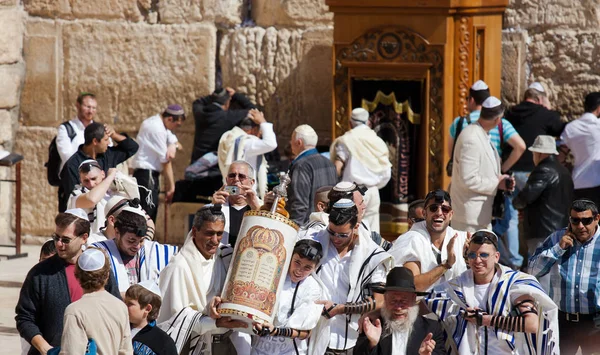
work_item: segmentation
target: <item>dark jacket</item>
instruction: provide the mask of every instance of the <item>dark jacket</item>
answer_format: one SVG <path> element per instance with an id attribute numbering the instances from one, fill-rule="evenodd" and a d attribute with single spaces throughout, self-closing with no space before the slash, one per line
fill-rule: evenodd
<path id="1" fill-rule="evenodd" d="M 78 149 L 65 164 L 61 172 L 61 180 L 62 194 L 59 198 L 59 212 L 63 212 L 66 208 L 69 197 L 75 186 L 80 183 L 79 178 L 79 165 L 84 161 L 92 158 L 86 155 L 82 149 L 84 145 L 80 145 Z M 125 161 L 136 153 L 139 147 L 137 143 L 125 134 L 121 133 L 126 136 L 126 139 L 120 142 L 114 147 L 109 147 L 105 153 L 97 155 L 95 160 L 99 163 L 100 167 L 107 173 L 109 168 L 114 168 L 119 164 Z"/>
<path id="2" fill-rule="evenodd" d="M 548 135 L 556 137 L 560 136 L 567 122 L 561 121 L 560 114 L 556 111 L 549 110 L 541 105 L 525 101 L 507 110 L 505 117 L 513 126 L 517 132 L 523 139 L 527 147 L 532 146 L 537 136 L 542 135 Z M 513 165 L 512 170 L 529 172 L 534 169 L 533 156 L 529 149 L 525 151 L 518 161 Z M 503 157 L 507 157 L 511 149 L 506 149 L 506 152 L 503 151 Z"/>
<path id="3" fill-rule="evenodd" d="M 71 301 L 65 270 L 66 262 L 56 254 L 34 266 L 29 272 L 23 284 L 16 308 L 16 325 L 21 337 L 30 343 L 34 336 L 40 334 L 53 347 L 60 346 L 63 327 L 63 319 L 65 310 Z M 121 299 L 114 277 L 111 270 L 110 276 L 105 288 L 110 293 L 116 297 Z M 40 354 L 33 345 L 28 353 L 29 355 Z"/>
<path id="4" fill-rule="evenodd" d="M 290 214 L 290 219 L 302 227 L 309 219 L 310 213 L 313 212 L 315 194 L 317 189 L 324 186 L 334 186 L 337 182 L 337 173 L 335 167 L 331 161 L 321 155 L 315 149 L 306 152 L 291 164 L 289 171 L 291 182 L 288 188 L 288 200 L 287 209 Z"/>
<path id="5" fill-rule="evenodd" d="M 406 354 L 418 354 L 422 342 L 430 332 L 434 335 L 432 338 L 436 343 L 435 348 L 432 354 L 437 355 L 442 355 L 447 353 L 444 347 L 444 335 L 440 324 L 436 321 L 419 316 L 415 322 L 407 345 Z M 353 355 L 387 355 L 392 354 L 392 341 L 393 337 L 389 335 L 381 339 L 375 348 L 369 350 L 369 343 L 368 338 L 363 333 L 359 337 L 356 345 L 353 351 Z M 386 326 L 382 323 L 382 328 Z"/>
<path id="6" fill-rule="evenodd" d="M 164 331 L 157 327 L 155 321 L 153 321 L 138 332 L 132 340 L 133 342 L 133 355 L 178 355 L 176 346 L 172 338 L 167 335 Z"/>
<path id="7" fill-rule="evenodd" d="M 525 186 L 513 200 L 513 206 L 518 209 L 525 209 L 525 216 L 524 227 L 527 238 L 546 238 L 552 233 L 568 224 L 569 209 L 573 199 L 573 191 L 574 187 L 571 175 L 567 169 L 558 162 L 556 156 L 551 155 L 539 163 L 532 172 L 529 177 Z"/>
<path id="8" fill-rule="evenodd" d="M 210 96 L 203 97 L 198 99 L 193 102 L 193 111 L 195 122 L 195 127 L 194 148 L 192 154 L 192 163 L 204 155 L 209 152 L 217 151 L 220 138 L 223 134 L 239 124 L 247 115 L 249 110 L 256 107 L 244 95 L 236 93 L 231 98 L 229 110 L 225 111 L 220 106 L 213 104 Z"/>

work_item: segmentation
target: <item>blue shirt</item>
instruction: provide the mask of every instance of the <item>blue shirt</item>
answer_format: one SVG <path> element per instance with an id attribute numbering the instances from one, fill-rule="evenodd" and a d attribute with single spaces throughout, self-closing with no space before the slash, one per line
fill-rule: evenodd
<path id="1" fill-rule="evenodd" d="M 517 133 L 512 124 L 504 118 L 502 118 L 503 134 L 503 139 L 505 143 L 513 136 Z M 500 157 L 502 156 L 502 150 L 500 142 L 500 136 L 498 127 L 494 127 L 489 133 L 490 135 L 490 139 L 497 151 Z M 458 124 L 460 117 L 456 117 L 450 127 L 450 134 L 453 139 L 456 139 L 456 132 Z M 470 117 L 471 123 L 476 123 L 480 116 L 480 111 L 477 110 L 470 113 Z M 462 129 L 464 130 L 469 123 L 465 118 Z"/>
<path id="2" fill-rule="evenodd" d="M 550 273 L 550 289 L 548 294 L 563 312 L 571 313 L 594 314 L 600 311 L 600 257 L 600 227 L 591 239 L 583 245 L 575 239 L 574 246 L 564 250 L 559 246 L 559 242 L 566 232 L 566 227 L 550 235 L 535 252 L 529 263 L 529 272 L 537 277 L 543 276 Z"/>

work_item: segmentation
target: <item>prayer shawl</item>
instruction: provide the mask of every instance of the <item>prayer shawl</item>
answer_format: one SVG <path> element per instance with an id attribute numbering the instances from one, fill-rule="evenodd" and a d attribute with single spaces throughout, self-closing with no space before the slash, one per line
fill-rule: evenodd
<path id="1" fill-rule="evenodd" d="M 168 245 L 146 240 L 138 252 L 139 267 L 138 282 L 149 280 L 157 281 L 161 272 L 169 263 L 178 250 L 177 246 Z M 107 251 L 111 263 L 111 267 L 121 293 L 125 293 L 130 286 L 128 273 L 114 239 L 102 241 L 92 245 L 103 249 Z"/>
<path id="2" fill-rule="evenodd" d="M 426 228 L 426 222 L 422 221 L 414 224 L 412 228 L 407 232 L 403 234 L 394 241 L 393 245 L 388 251 L 393 257 L 395 262 L 395 266 L 402 266 L 408 262 L 419 262 L 421 273 L 425 273 L 430 271 L 438 265 L 429 233 Z M 466 232 L 457 231 L 447 226 L 446 234 L 440 251 L 442 263 L 448 259 L 447 250 L 447 245 L 456 232 L 459 235 L 455 241 L 454 250 L 456 257 L 456 261 L 452 268 L 446 271 L 442 277 L 433 286 L 445 281 L 453 279 L 457 277 L 467 270 L 467 267 L 463 257 L 463 247 L 467 237 Z"/>
<path id="3" fill-rule="evenodd" d="M 220 295 L 224 284 L 233 251 L 231 247 L 223 245 L 219 246 L 217 253 L 212 258 L 207 260 L 198 250 L 192 237 L 188 235 L 185 243 L 179 252 L 164 270 L 159 281 L 162 297 L 162 306 L 157 322 L 161 323 L 168 321 L 165 325 L 159 324 L 162 329 L 173 327 L 171 334 L 180 352 L 180 342 L 186 343 L 190 335 L 197 351 L 191 354 L 210 354 L 212 340 L 211 335 L 213 331 L 221 333 L 224 331 L 216 331 L 214 321 L 207 317 L 209 302 L 215 296 Z M 214 263 L 211 274 L 207 276 L 208 268 L 204 270 L 208 262 Z M 185 339 L 178 338 L 178 334 L 189 334 Z M 205 295 L 203 291 L 208 282 L 208 290 Z"/>
<path id="4" fill-rule="evenodd" d="M 218 153 L 218 165 L 224 180 L 227 175 L 229 167 L 233 161 L 241 160 L 245 160 L 245 146 L 248 140 L 257 138 L 248 134 L 239 127 L 234 127 L 233 129 L 223 134 L 219 142 Z M 267 191 L 267 171 L 268 165 L 264 155 L 259 155 L 257 158 L 257 164 L 254 168 L 256 171 L 257 190 L 260 199 L 263 199 Z"/>
<path id="5" fill-rule="evenodd" d="M 556 305 L 546 294 L 536 279 L 531 275 L 513 270 L 504 266 L 497 265 L 498 278 L 494 278 L 489 290 L 486 310 L 488 314 L 507 316 L 513 311 L 512 299 L 525 295 L 531 295 L 535 301 L 539 315 L 539 324 L 537 334 L 523 333 L 512 333 L 488 327 L 488 336 L 497 336 L 500 341 L 505 340 L 513 354 L 521 354 L 548 355 L 559 354 L 558 309 Z M 475 297 L 473 275 L 471 270 L 467 270 L 457 278 L 449 281 L 435 288 L 434 292 L 425 300 L 427 305 L 432 312 L 438 315 L 448 336 L 446 346 L 449 354 L 478 354 L 480 342 L 476 325 L 469 323 L 459 314 L 460 310 L 464 310 L 477 304 Z"/>
<path id="6" fill-rule="evenodd" d="M 345 145 L 353 159 L 357 159 L 361 164 L 375 174 L 384 173 L 391 169 L 392 165 L 389 159 L 389 149 L 385 142 L 370 128 L 365 129 L 361 129 L 361 125 L 347 132 L 342 136 L 337 138 L 332 144 L 330 148 L 330 157 L 334 163 L 336 159 L 336 153 L 335 146 L 340 143 Z"/>
<path id="7" fill-rule="evenodd" d="M 372 274 L 379 265 L 383 264 L 386 269 L 386 274 L 392 269 L 394 264 L 392 256 L 385 251 L 362 233 L 358 233 L 358 237 L 351 254 L 350 280 L 356 280 L 356 282 L 350 284 L 350 289 L 348 293 L 347 302 L 351 303 L 360 302 L 367 296 L 364 292 L 368 290 Z M 329 344 L 330 336 L 330 331 L 329 320 L 322 316 L 314 331 L 311 333 L 315 335 L 309 342 L 308 354 L 315 355 L 319 355 L 323 354 Z M 330 243 L 330 236 L 326 229 L 314 235 L 307 237 L 321 243 L 323 250 L 323 255 L 328 255 L 328 248 L 333 247 Z M 359 314 L 352 314 L 348 326 L 358 335 L 358 321 L 361 315 Z M 324 300 L 331 299 L 331 296 L 327 287 L 324 287 Z M 347 335 L 352 336 L 353 334 L 350 329 Z M 317 273 L 315 277 L 320 280 L 318 275 L 319 269 L 317 269 Z"/>

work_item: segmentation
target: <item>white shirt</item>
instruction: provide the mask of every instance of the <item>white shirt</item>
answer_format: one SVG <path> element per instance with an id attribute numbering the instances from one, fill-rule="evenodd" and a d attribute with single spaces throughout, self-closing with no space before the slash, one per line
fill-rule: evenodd
<path id="1" fill-rule="evenodd" d="M 353 159 L 345 144 L 341 144 L 336 144 L 335 150 L 338 157 L 345 163 L 341 181 L 350 181 L 370 187 L 376 186 L 378 189 L 385 187 L 391 176 L 391 169 L 387 169 L 384 173 L 377 174 L 368 169 L 357 159 Z M 366 129 L 371 130 L 367 125 L 360 125 L 352 129 L 355 130 L 361 130 Z"/>
<path id="2" fill-rule="evenodd" d="M 132 157 L 130 166 L 134 169 L 146 169 L 161 172 L 164 164 L 168 162 L 167 157 L 167 149 L 169 145 L 174 144 L 178 141 L 175 135 L 165 127 L 160 114 L 151 117 L 143 121 L 136 139 L 139 145 L 138 152 Z"/>
<path id="3" fill-rule="evenodd" d="M 244 160 L 254 167 L 256 169 L 260 169 L 257 165 L 258 158 L 259 156 L 270 152 L 277 148 L 277 142 L 272 123 L 265 122 L 260 124 L 260 131 L 262 135 L 262 139 L 250 134 L 244 146 Z"/>
<path id="4" fill-rule="evenodd" d="M 560 138 L 569 148 L 573 154 L 574 158 L 574 166 L 572 175 L 575 189 L 582 189 L 600 186 L 600 149 L 600 139 L 597 138 L 600 133 L 600 120 L 594 115 L 590 113 L 586 113 L 578 119 L 567 124 Z"/>
<path id="5" fill-rule="evenodd" d="M 494 332 L 494 327 L 479 327 L 478 331 L 480 343 L 479 354 L 486 354 L 485 336 L 486 328 L 487 328 L 488 338 L 487 355 L 502 355 L 511 354 L 511 351 L 506 342 L 506 341 L 499 341 Z M 474 284 L 474 294 L 477 304 L 473 306 L 486 310 L 486 304 L 489 297 L 488 293 L 491 283 L 483 285 Z M 494 281 L 497 281 L 499 275 L 495 274 L 494 277 Z M 514 299 L 511 299 L 512 303 L 514 304 Z"/>
<path id="6" fill-rule="evenodd" d="M 408 332 L 406 331 L 404 332 L 393 332 L 392 335 L 392 355 L 406 355 L 407 346 L 408 340 Z"/>
<path id="7" fill-rule="evenodd" d="M 84 143 L 85 139 L 84 136 L 84 132 L 85 128 L 83 123 L 76 117 L 68 122 L 74 130 L 75 136 L 72 141 L 69 137 L 67 129 L 62 123 L 58 128 L 56 139 L 56 146 L 61 159 L 59 171 L 60 172 L 66 162 L 77 150 L 80 145 Z"/>
<path id="8" fill-rule="evenodd" d="M 340 304 L 345 304 L 348 300 L 348 293 L 350 289 L 350 270 L 352 250 L 341 258 L 340 257 L 334 245 L 330 243 L 328 250 L 328 255 L 325 256 L 319 274 L 324 285 L 330 294 L 330 300 L 335 303 Z M 330 322 L 330 337 L 329 348 L 342 350 L 354 347 L 356 343 L 356 337 L 350 337 L 346 338 L 346 328 L 349 332 L 354 330 L 346 326 L 346 314 L 340 314 L 333 317 Z M 380 264 L 375 270 L 371 279 L 371 283 L 385 283 L 386 279 L 386 270 L 384 265 Z"/>
<path id="9" fill-rule="evenodd" d="M 105 216 L 105 207 L 108 201 L 112 195 L 106 193 L 103 199 L 98 202 L 94 208 L 88 208 L 82 209 L 88 213 L 88 219 L 91 225 L 91 234 L 96 234 L 100 233 L 100 228 L 104 227 L 106 221 Z M 76 204 L 77 200 L 81 195 L 90 191 L 86 188 L 79 185 L 76 185 L 75 189 L 72 192 L 69 197 L 67 205 L 67 209 L 72 209 L 77 208 Z"/>

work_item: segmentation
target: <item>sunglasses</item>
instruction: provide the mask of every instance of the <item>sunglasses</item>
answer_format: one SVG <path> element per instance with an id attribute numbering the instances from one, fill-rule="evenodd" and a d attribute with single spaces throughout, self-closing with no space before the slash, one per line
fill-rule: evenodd
<path id="1" fill-rule="evenodd" d="M 471 242 L 473 242 L 476 244 L 484 244 L 486 240 L 490 242 L 492 244 L 497 248 L 498 242 L 497 237 L 493 234 L 487 232 L 479 231 L 481 232 L 476 232 L 472 237 Z"/>
<path id="2" fill-rule="evenodd" d="M 83 164 L 80 168 L 79 166 L 79 172 L 85 173 L 89 173 L 93 168 L 98 168 L 96 169 L 102 170 L 102 168 L 97 164 L 89 163 L 84 165 Z"/>
<path id="3" fill-rule="evenodd" d="M 334 236 L 340 238 L 347 238 L 351 236 L 352 236 L 353 233 L 352 232 L 348 233 L 337 233 L 332 231 L 331 229 L 327 228 L 327 232 L 332 236 Z"/>
<path id="4" fill-rule="evenodd" d="M 570 223 L 574 225 L 579 225 L 580 222 L 585 226 L 589 225 L 594 221 L 595 217 L 595 216 L 591 217 L 585 217 L 581 218 L 573 217 L 569 217 Z"/>
<path id="5" fill-rule="evenodd" d="M 234 179 L 236 178 L 236 175 L 238 177 L 240 181 L 243 181 L 247 179 L 248 177 L 248 176 L 244 174 L 234 173 L 229 173 L 227 176 L 227 178 Z"/>
<path id="6" fill-rule="evenodd" d="M 471 252 L 467 253 L 467 258 L 471 260 L 473 260 L 477 259 L 477 257 L 481 258 L 481 260 L 486 261 L 490 256 L 490 254 L 488 253 L 480 253 Z"/>
<path id="7" fill-rule="evenodd" d="M 441 209 L 443 214 L 446 215 L 452 211 L 452 207 L 447 205 L 436 204 L 432 204 L 426 207 L 431 213 L 433 213 L 437 212 L 440 207 Z"/>
<path id="8" fill-rule="evenodd" d="M 55 233 L 53 233 L 52 238 L 55 243 L 57 243 L 60 241 L 62 244 L 67 245 L 73 240 L 79 237 L 79 236 L 74 237 L 76 238 L 70 238 L 62 236 L 60 236 Z"/>

